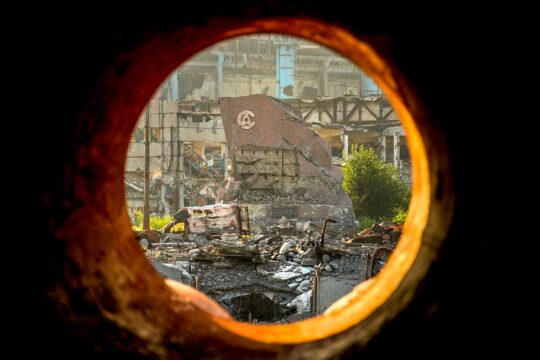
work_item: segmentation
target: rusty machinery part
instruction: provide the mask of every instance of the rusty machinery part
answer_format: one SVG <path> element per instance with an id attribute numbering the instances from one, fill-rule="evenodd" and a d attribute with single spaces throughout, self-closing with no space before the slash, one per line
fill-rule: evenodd
<path id="1" fill-rule="evenodd" d="M 330 218 L 326 218 L 324 221 L 322 230 L 321 235 L 320 246 L 323 247 L 324 247 L 325 232 L 326 232 L 327 223 L 337 223 L 337 221 Z"/>
<path id="2" fill-rule="evenodd" d="M 386 247 L 378 247 L 371 253 L 370 258 L 368 265 L 366 269 L 366 280 L 373 277 L 377 275 L 377 274 L 382 268 L 385 265 L 393 251 L 393 249 Z"/>

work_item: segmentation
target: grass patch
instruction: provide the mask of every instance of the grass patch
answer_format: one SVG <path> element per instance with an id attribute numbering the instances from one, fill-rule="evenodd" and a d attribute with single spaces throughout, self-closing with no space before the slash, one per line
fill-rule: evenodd
<path id="1" fill-rule="evenodd" d="M 164 228 L 169 222 L 174 219 L 170 216 L 160 216 L 150 215 L 150 230 L 160 230 Z M 141 210 L 134 210 L 134 220 L 132 226 L 133 230 L 138 231 L 143 231 L 143 214 Z"/>

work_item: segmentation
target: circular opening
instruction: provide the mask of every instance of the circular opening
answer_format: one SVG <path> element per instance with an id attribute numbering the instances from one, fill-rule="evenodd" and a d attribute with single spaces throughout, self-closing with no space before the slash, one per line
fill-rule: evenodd
<path id="1" fill-rule="evenodd" d="M 409 206 L 410 167 L 403 128 L 384 94 L 369 77 L 347 59 L 329 49 L 307 40 L 279 34 L 255 34 L 222 41 L 198 53 L 174 71 L 162 84 L 141 115 L 132 136 L 126 161 L 125 183 L 127 206 L 136 236 L 147 257 L 161 276 L 195 287 L 225 307 L 237 320 L 264 323 L 290 323 L 321 314 L 356 285 L 377 273 L 390 254 L 375 250 L 383 245 L 391 252 L 400 237 L 402 219 Z M 249 316 L 243 314 L 232 300 L 251 292 L 246 312 L 257 300 L 272 299 L 274 316 L 269 317 L 256 310 Z"/>
<path id="2" fill-rule="evenodd" d="M 443 139 L 429 122 L 421 104 L 404 77 L 392 63 L 382 44 L 370 38 L 360 40 L 341 28 L 314 20 L 292 18 L 255 21 L 241 27 L 226 22 L 199 30 L 160 34 L 119 60 L 115 69 L 105 75 L 102 85 L 96 92 L 95 101 L 105 101 L 96 114 L 95 105 L 90 103 L 81 136 L 90 136 L 91 142 L 79 139 L 81 151 L 77 166 L 89 170 L 98 177 L 88 180 L 85 172 L 74 180 L 83 187 L 80 194 L 85 200 L 84 205 L 73 214 L 57 234 L 58 238 L 74 240 L 67 251 L 73 265 L 78 268 L 78 284 L 89 290 L 97 306 L 99 317 L 131 331 L 155 347 L 171 342 L 185 345 L 190 343 L 189 337 L 210 339 L 238 349 L 252 349 L 263 344 L 286 345 L 307 343 L 325 339 L 334 345 L 332 352 L 342 349 L 353 342 L 366 342 L 388 320 L 411 301 L 415 291 L 434 258 L 448 227 L 453 204 L 449 182 L 444 180 L 449 174 Z M 190 56 L 215 42 L 235 36 L 260 32 L 284 33 L 312 40 L 341 53 L 369 74 L 387 94 L 405 129 L 413 167 L 413 193 L 403 234 L 394 254 L 377 277 L 357 287 L 323 315 L 293 324 L 283 325 L 256 325 L 234 321 L 212 309 L 205 297 L 186 288 L 176 287 L 172 290 L 152 271 L 133 238 L 123 196 L 122 172 L 130 134 L 140 113 L 161 81 L 175 68 Z"/>

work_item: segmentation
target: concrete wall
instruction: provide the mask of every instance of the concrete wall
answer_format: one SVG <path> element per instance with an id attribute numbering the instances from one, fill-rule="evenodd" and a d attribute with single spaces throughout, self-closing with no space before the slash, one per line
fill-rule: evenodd
<path id="1" fill-rule="evenodd" d="M 253 189 L 265 189 L 288 193 L 300 188 L 318 189 L 310 195 L 319 195 L 325 198 L 345 198 L 329 184 L 333 181 L 341 182 L 341 171 L 332 165 L 331 148 L 343 149 L 343 135 L 347 133 L 350 149 L 359 144 L 375 145 L 380 141 L 381 131 L 368 131 L 364 129 L 324 128 L 313 126 L 313 131 L 306 128 L 300 119 L 294 119 L 296 111 L 261 94 L 250 98 L 256 99 L 249 106 L 254 112 L 256 125 L 250 130 L 240 129 L 237 125 L 237 116 L 241 106 L 231 109 L 234 113 L 227 120 L 231 125 L 229 137 L 234 140 L 239 149 L 231 154 L 238 159 L 237 170 L 243 179 L 255 173 L 262 174 L 253 184 Z M 221 108 L 216 100 L 194 100 L 182 102 L 156 99 L 151 102 L 148 111 L 150 122 L 150 164 L 151 178 L 161 180 L 166 188 L 157 187 L 152 194 L 161 199 L 161 191 L 172 192 L 178 180 L 178 141 L 189 144 L 195 153 L 204 159 L 206 145 L 211 143 L 221 147 L 219 162 L 225 157 L 226 130 L 221 117 Z M 132 135 L 125 166 L 126 173 L 142 188 L 145 146 L 144 142 L 146 111 L 140 115 L 138 124 Z M 404 134 L 402 126 L 392 126 L 384 130 L 384 136 L 388 143 L 383 158 L 388 162 L 395 162 L 395 166 L 399 168 L 402 179 L 407 183 L 411 182 L 410 162 L 395 158 L 393 140 L 394 134 Z M 238 74 L 230 74 L 223 77 L 232 85 L 235 80 L 241 85 L 234 89 L 237 94 L 244 91 L 272 89 L 272 76 L 242 76 Z M 306 123 L 330 122 L 330 118 L 323 112 L 313 111 Z M 204 188 L 204 184 L 193 183 L 189 178 L 191 174 L 187 170 L 185 176 L 181 177 L 187 186 L 194 184 L 189 190 L 197 196 L 197 191 Z M 363 102 L 373 112 L 378 114 L 381 109 L 381 101 Z M 343 99 L 323 100 L 329 104 L 334 100 L 338 100 L 337 118 L 342 118 Z M 129 206 L 138 207 L 139 201 L 134 194 L 127 197 Z M 367 111 L 362 111 L 362 121 L 368 121 L 375 118 Z M 210 74 L 204 79 L 202 88 L 212 88 L 212 84 L 204 85 L 204 81 L 215 80 L 215 75 Z M 261 155 L 265 151 L 277 151 L 280 155 L 275 159 L 270 155 Z M 241 151 L 257 152 L 243 159 Z M 294 99 L 292 103 L 306 104 L 310 101 Z M 242 148 L 250 144 L 257 144 L 255 149 Z M 249 163 L 255 159 L 265 159 L 256 163 Z M 352 114 L 349 120 L 354 121 L 356 114 Z M 406 146 L 403 138 L 399 146 Z M 391 114 L 387 119 L 393 119 L 396 114 Z M 327 173 L 321 173 L 321 167 L 326 169 Z M 225 85 L 224 93 L 230 92 Z M 314 184 L 312 177 L 318 177 Z M 347 107 L 354 105 L 346 103 Z"/>
<path id="2" fill-rule="evenodd" d="M 183 182 L 185 186 L 185 203 L 199 202 L 199 192 L 204 189 L 205 183 L 193 183 L 190 178 L 192 174 L 182 160 L 190 156 L 186 151 L 183 157 L 179 154 L 180 146 L 190 146 L 195 154 L 205 160 L 205 149 L 208 144 L 216 144 L 219 149 L 225 141 L 225 136 L 217 102 L 183 102 L 155 99 L 149 103 L 148 112 L 144 111 L 140 116 L 137 125 L 132 134 L 125 165 L 127 183 L 126 188 L 128 207 L 138 208 L 142 206 L 142 191 L 135 190 L 130 184 L 142 189 L 143 185 L 145 146 L 145 135 L 146 115 L 150 120 L 150 134 L 151 210 L 165 209 L 168 215 L 178 210 L 172 206 L 178 196 L 177 191 L 178 182 Z M 221 166 L 222 162 L 220 157 L 215 159 L 213 169 Z M 216 174 L 215 170 L 206 180 L 211 182 Z"/>
<path id="3" fill-rule="evenodd" d="M 351 201 L 341 188 L 342 170 L 332 164 L 330 145 L 303 123 L 287 105 L 270 97 L 261 95 L 253 95 L 245 97 L 220 99 L 221 110 L 229 151 L 233 155 L 234 175 L 236 180 L 250 180 L 249 191 L 261 190 L 276 194 L 309 193 L 307 197 L 316 197 L 320 203 L 332 203 L 350 207 Z"/>
<path id="4" fill-rule="evenodd" d="M 187 83 L 177 85 L 188 89 L 188 93 L 181 101 L 191 100 L 217 99 L 216 86 L 216 80 L 218 61 L 216 50 L 224 54 L 224 60 L 222 74 L 221 96 L 228 97 L 246 96 L 256 94 L 275 95 L 277 83 L 275 65 L 275 53 L 268 54 L 256 54 L 242 51 L 236 52 L 227 51 L 225 47 L 218 45 L 200 53 L 179 68 L 178 72 L 186 74 L 202 76 L 203 80 L 200 87 Z M 294 84 L 292 97 L 297 98 L 303 96 L 304 88 L 309 87 L 317 90 L 317 96 L 338 97 L 346 94 L 361 95 L 365 75 L 360 70 L 347 60 L 327 50 L 319 49 L 316 55 L 307 55 L 297 54 L 296 59 Z"/>
<path id="5" fill-rule="evenodd" d="M 300 161 L 299 172 L 314 176 L 320 174 L 318 167 L 325 168 L 336 181 L 341 181 L 340 170 L 333 166 L 330 154 L 330 146 L 314 132 L 303 125 L 301 121 L 293 115 L 285 105 L 278 101 L 264 95 L 254 95 L 249 97 L 231 98 L 224 98 L 220 99 L 222 117 L 230 153 L 234 153 L 236 149 L 244 145 L 255 145 L 268 148 L 283 149 L 293 149 L 295 146 L 304 159 L 308 158 L 310 161 Z M 238 121 L 239 116 L 247 111 L 254 115 L 252 119 L 254 125 L 248 129 L 240 127 Z"/>
<path id="6" fill-rule="evenodd" d="M 151 133 L 150 149 L 151 169 L 167 169 L 171 157 L 176 155 L 176 140 L 186 142 L 225 143 L 225 134 L 217 105 L 209 108 L 210 113 L 218 115 L 209 115 L 209 121 L 195 122 L 187 115 L 178 119 L 178 114 L 184 111 L 192 111 L 191 107 L 196 105 L 179 105 L 178 101 L 162 100 L 164 109 L 160 110 L 160 100 L 152 100 L 150 104 L 149 110 Z M 144 160 L 145 146 L 144 139 L 146 112 L 142 112 L 137 127 L 133 131 L 126 161 L 126 171 L 137 171 L 137 169 L 144 169 Z M 204 157 L 204 153 L 198 153 Z"/>

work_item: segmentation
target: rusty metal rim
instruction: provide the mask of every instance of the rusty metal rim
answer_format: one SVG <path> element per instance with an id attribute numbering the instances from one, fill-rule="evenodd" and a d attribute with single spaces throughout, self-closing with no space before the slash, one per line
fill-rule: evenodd
<path id="1" fill-rule="evenodd" d="M 129 140 L 129 131 L 125 132 L 117 143 L 110 145 L 110 132 L 134 128 L 140 113 L 161 81 L 180 64 L 197 52 L 216 42 L 237 36 L 258 33 L 281 33 L 302 37 L 322 44 L 344 55 L 370 75 L 386 93 L 399 116 L 405 129 L 412 160 L 413 180 L 413 194 L 400 242 L 386 265 L 377 277 L 360 285 L 318 317 L 287 325 L 256 325 L 238 322 L 206 313 L 197 306 L 197 301 L 169 289 L 168 295 L 158 294 L 154 289 L 168 289 L 157 274 L 142 274 L 151 268 L 140 251 L 133 258 L 127 258 L 121 253 L 139 246 L 132 238 L 125 203 L 121 208 L 105 199 L 99 204 L 104 212 L 81 211 L 66 221 L 66 225 L 57 231 L 56 236 L 78 243 L 82 248 L 73 252 L 74 259 L 85 251 L 95 253 L 105 246 L 115 249 L 117 255 L 108 259 L 133 272 L 133 276 L 124 274 L 101 274 L 105 278 L 96 279 L 96 270 L 89 267 L 86 273 L 88 288 L 106 285 L 122 304 L 132 300 L 133 295 L 122 295 L 127 283 L 135 284 L 146 292 L 137 295 L 168 306 L 165 317 L 159 318 L 151 315 L 158 309 L 145 308 L 144 313 L 127 307 L 129 315 L 107 315 L 118 324 L 130 328 L 144 338 L 148 338 L 148 329 L 169 328 L 186 320 L 190 312 L 205 319 L 205 326 L 201 331 L 208 336 L 238 336 L 253 344 L 299 345 L 341 337 L 341 349 L 352 341 L 364 343 L 374 336 L 382 324 L 391 319 L 413 299 L 415 291 L 429 269 L 445 236 L 452 217 L 454 199 L 450 180 L 451 175 L 444 143 L 444 137 L 429 120 L 420 101 L 405 78 L 391 61 L 388 45 L 376 38 L 355 36 L 341 27 L 309 18 L 272 18 L 252 21 L 241 27 L 236 22 L 218 21 L 200 25 L 205 31 L 198 29 L 179 29 L 165 33 L 152 34 L 147 42 L 126 55 L 132 63 L 129 71 L 117 72 L 117 68 L 124 65 L 122 61 L 105 74 L 96 89 L 95 100 L 105 97 L 107 105 L 102 112 L 107 119 L 101 120 L 103 127 L 95 126 L 90 146 L 113 149 L 117 151 L 112 162 L 117 164 L 116 173 L 123 174 L 123 164 Z M 95 237 L 94 231 L 101 231 L 105 234 L 120 232 L 116 243 L 87 243 Z M 102 154 L 88 150 L 83 146 L 80 163 L 99 164 Z M 118 191 L 123 188 L 122 178 L 104 185 L 97 192 Z M 146 333 L 130 324 L 135 320 L 147 324 Z M 83 112 L 81 126 L 97 121 Z M 75 231 L 72 225 L 84 219 L 88 225 Z M 83 270 L 89 262 L 86 256 L 77 260 Z M 89 114 L 97 104 L 91 102 L 88 107 Z M 109 163 L 103 163 L 103 171 L 109 171 Z M 139 78 L 143 70 L 147 78 Z M 123 80 L 123 88 L 115 84 Z M 157 52 L 161 61 L 154 61 Z M 103 258 L 100 264 L 107 271 Z M 84 144 L 89 141 L 79 139 L 79 143 Z"/>

